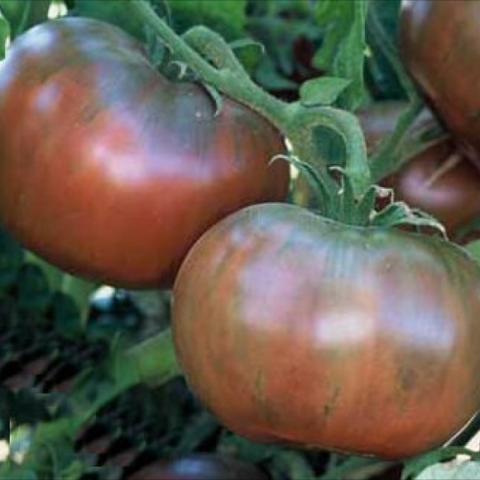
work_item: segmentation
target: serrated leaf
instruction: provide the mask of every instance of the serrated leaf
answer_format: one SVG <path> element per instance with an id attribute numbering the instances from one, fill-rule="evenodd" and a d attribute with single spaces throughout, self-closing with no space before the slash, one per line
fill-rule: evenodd
<path id="1" fill-rule="evenodd" d="M 384 209 L 379 212 L 374 212 L 371 219 L 371 224 L 376 226 L 391 227 L 402 225 L 410 225 L 420 227 L 427 227 L 435 229 L 441 233 L 446 239 L 446 234 L 445 227 L 431 215 L 418 209 L 413 209 L 403 202 L 394 202 L 385 207 Z"/>
<path id="2" fill-rule="evenodd" d="M 414 478 L 416 480 L 465 480 L 480 479 L 480 462 L 472 461 L 468 461 L 458 464 L 446 463 L 441 463 L 433 465 L 427 468 Z"/>
<path id="3" fill-rule="evenodd" d="M 316 16 L 318 22 L 325 32 L 324 41 L 322 47 L 316 54 L 313 61 L 314 65 L 321 70 L 326 70 L 330 76 L 350 79 L 351 83 L 341 95 L 339 105 L 350 110 L 355 110 L 364 102 L 366 95 L 364 80 L 364 63 L 366 47 L 365 34 L 365 27 L 368 8 L 368 2 L 364 0 L 356 1 L 321 0 L 318 4 Z"/>
<path id="4" fill-rule="evenodd" d="M 343 91 L 352 83 L 352 80 L 338 77 L 322 77 L 304 82 L 300 89 L 300 97 L 301 103 L 307 106 L 324 105 L 332 105 Z"/>

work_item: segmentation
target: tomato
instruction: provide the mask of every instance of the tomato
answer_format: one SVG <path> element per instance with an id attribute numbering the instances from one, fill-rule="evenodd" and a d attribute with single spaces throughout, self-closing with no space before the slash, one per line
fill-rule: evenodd
<path id="1" fill-rule="evenodd" d="M 266 476 L 253 466 L 237 460 L 223 456 L 212 454 L 194 454 L 177 460 L 167 461 L 157 461 L 126 477 L 129 480 L 143 480 L 147 479 L 164 480 L 244 480 L 248 479 L 257 480 L 266 480 Z"/>
<path id="2" fill-rule="evenodd" d="M 429 148 L 414 158 L 396 173 L 385 180 L 384 185 L 393 188 L 395 193 L 395 200 L 403 200 L 409 205 L 429 213 L 441 221 L 448 233 L 452 237 L 464 227 L 470 224 L 475 218 L 480 217 L 480 174 L 473 164 L 467 161 L 450 140 L 445 140 Z"/>
<path id="3" fill-rule="evenodd" d="M 429 0 L 418 1 L 404 0 L 402 4 L 400 27 L 400 45 L 403 58 L 410 72 L 429 100 L 451 131 L 480 152 L 480 97 L 477 93 L 480 74 L 480 2 L 468 0 L 445 1 Z M 472 148 L 465 145 L 465 150 L 476 164 L 480 167 L 480 161 Z"/>
<path id="4" fill-rule="evenodd" d="M 376 227 L 354 227 L 327 220 L 297 206 L 273 203 L 248 207 L 224 219 L 202 236 L 186 257 L 174 285 L 173 330 L 178 356 L 189 384 L 203 402 L 230 430 L 259 442 L 274 442 L 396 459 L 416 455 L 443 444 L 462 428 L 480 406 L 480 348 L 480 268 L 461 248 L 437 238 Z"/>
<path id="5" fill-rule="evenodd" d="M 92 19 L 64 18 L 34 27 L 14 43 L 0 72 L 0 220 L 26 246 L 61 268 L 75 274 L 123 287 L 149 287 L 170 285 L 183 258 L 192 244 L 207 228 L 226 215 L 246 205 L 269 200 L 284 200 L 288 189 L 288 165 L 282 162 L 267 166 L 271 157 L 284 151 L 283 138 L 268 122 L 251 110 L 225 97 L 222 112 L 216 116 L 214 102 L 202 87 L 191 83 L 172 83 L 160 75 L 149 62 L 138 44 L 116 27 Z"/>

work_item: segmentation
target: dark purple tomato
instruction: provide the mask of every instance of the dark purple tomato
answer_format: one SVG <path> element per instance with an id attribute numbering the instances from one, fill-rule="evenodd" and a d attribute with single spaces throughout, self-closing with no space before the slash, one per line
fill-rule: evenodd
<path id="1" fill-rule="evenodd" d="M 159 461 L 152 463 L 128 476 L 126 480 L 251 480 L 267 480 L 267 477 L 254 466 L 235 459 L 213 454 L 194 454 L 177 460 L 165 461 Z"/>
<path id="2" fill-rule="evenodd" d="M 255 441 L 317 448 L 396 459 L 413 456 L 442 445 L 464 426 L 480 407 L 480 326 L 480 268 L 462 249 L 441 239 L 377 227 L 353 227 L 328 220 L 299 207 L 285 204 L 264 204 L 243 209 L 215 225 L 192 248 L 182 266 L 174 286 L 173 329 L 176 348 L 188 382 L 205 406 L 215 413 L 226 427 Z"/>
<path id="3" fill-rule="evenodd" d="M 469 0 L 441 1 L 434 0 L 404 0 L 402 4 L 400 26 L 400 47 L 403 58 L 409 71 L 449 129 L 453 133 L 468 144 L 466 151 L 475 163 L 480 167 L 480 158 L 474 151 L 480 152 L 480 96 L 478 92 L 478 84 L 480 76 L 480 2 Z"/>
<path id="4" fill-rule="evenodd" d="M 284 151 L 283 138 L 268 122 L 251 110 L 225 97 L 222 112 L 216 116 L 214 102 L 202 87 L 191 83 L 173 83 L 158 74 L 135 41 L 116 27 L 92 19 L 64 18 L 36 26 L 15 41 L 0 69 L 0 220 L 26 246 L 61 268 L 78 275 L 123 287 L 149 287 L 170 285 L 185 254 L 199 236 L 222 217 L 246 205 L 269 200 L 283 200 L 288 190 L 288 166 L 283 161 L 267 166 L 271 157 Z"/>

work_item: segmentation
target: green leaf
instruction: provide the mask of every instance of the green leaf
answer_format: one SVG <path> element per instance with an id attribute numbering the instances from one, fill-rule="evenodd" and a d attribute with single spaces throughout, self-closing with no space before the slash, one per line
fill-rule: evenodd
<path id="1" fill-rule="evenodd" d="M 13 39 L 28 29 L 35 25 L 44 21 L 48 18 L 48 11 L 52 0 L 0 0 L 0 11 L 9 24 L 11 37 Z"/>
<path id="2" fill-rule="evenodd" d="M 295 90 L 298 86 L 296 82 L 290 80 L 278 72 L 273 61 L 270 57 L 264 57 L 255 72 L 255 80 L 268 90 L 272 91 L 291 90 Z"/>
<path id="3" fill-rule="evenodd" d="M 441 463 L 433 465 L 427 468 L 414 478 L 417 480 L 465 480 L 480 479 L 480 462 L 468 461 L 458 464 L 452 464 L 448 463 L 444 464 Z"/>
<path id="4" fill-rule="evenodd" d="M 123 0 L 76 0 L 75 5 L 74 14 L 80 16 L 92 18 L 116 25 L 131 35 L 145 42 L 147 35 L 147 31 L 144 27 L 143 22 L 133 15 L 129 8 L 128 3 Z"/>
<path id="5" fill-rule="evenodd" d="M 21 269 L 17 283 L 18 285 L 17 299 L 19 308 L 28 311 L 34 311 L 43 312 L 47 307 L 50 301 L 51 297 L 48 281 L 41 268 L 36 265 L 28 263 L 25 263 Z"/>
<path id="6" fill-rule="evenodd" d="M 6 42 L 10 35 L 10 27 L 8 22 L 0 10 L 0 59 L 3 59 L 5 57 L 6 43 Z"/>
<path id="7" fill-rule="evenodd" d="M 382 27 L 385 34 L 390 40 L 392 44 L 396 43 L 401 0 L 371 0 L 369 8 L 367 26 L 367 42 L 370 49 L 370 54 L 366 59 L 366 80 L 372 92 L 377 99 L 405 99 L 406 96 L 398 79 L 396 74 L 384 52 L 383 39 L 378 36 L 375 28 L 373 28 L 375 22 L 379 22 Z"/>
<path id="8" fill-rule="evenodd" d="M 244 29 L 246 22 L 246 0 L 224 0 L 220 1 L 216 0 L 170 0 L 168 3 L 172 13 L 173 25 L 177 32 L 182 33 L 193 26 L 198 25 L 204 25 L 219 33 L 228 40 L 233 40 L 243 36 Z"/>
<path id="9" fill-rule="evenodd" d="M 476 240 L 467 244 L 465 247 L 466 249 L 475 260 L 480 263 L 480 240 Z"/>
<path id="10" fill-rule="evenodd" d="M 0 288 L 7 288 L 14 284 L 16 280 L 24 259 L 24 251 L 16 241 L 4 230 L 0 228 Z"/>
<path id="11" fill-rule="evenodd" d="M 332 105 L 343 91 L 352 83 L 352 80 L 338 77 L 322 77 L 320 78 L 310 80 L 303 83 L 300 89 L 300 99 L 303 104 L 307 106 L 324 105 Z"/>
<path id="12" fill-rule="evenodd" d="M 0 478 L 4 479 L 27 480 L 38 480 L 38 476 L 36 474 L 32 469 L 15 463 L 11 461 L 8 461 L 0 465 Z"/>
<path id="13" fill-rule="evenodd" d="M 322 70 L 326 70 L 329 75 L 336 77 L 341 77 L 352 81 L 339 100 L 339 105 L 352 111 L 357 108 L 366 100 L 366 94 L 364 82 L 364 64 L 366 48 L 365 33 L 365 27 L 368 4 L 367 0 L 355 1 L 321 0 L 318 4 L 316 15 L 320 27 L 324 29 L 325 35 L 322 47 L 315 55 L 313 62 L 316 67 Z"/>
<path id="14" fill-rule="evenodd" d="M 82 332 L 82 320 L 79 308 L 72 297 L 61 292 L 56 292 L 53 296 L 51 309 L 56 331 L 57 329 L 63 336 L 75 338 Z"/>

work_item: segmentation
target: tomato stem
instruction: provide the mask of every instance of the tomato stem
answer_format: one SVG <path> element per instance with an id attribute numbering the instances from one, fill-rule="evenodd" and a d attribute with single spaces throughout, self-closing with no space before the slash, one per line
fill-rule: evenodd
<path id="1" fill-rule="evenodd" d="M 318 127 L 325 127 L 335 130 L 345 142 L 347 157 L 345 173 L 349 176 L 356 199 L 361 198 L 370 186 L 370 174 L 363 134 L 355 116 L 349 112 L 329 107 L 308 107 L 299 102 L 289 104 L 272 96 L 252 81 L 223 38 L 219 35 L 203 27 L 196 27 L 180 37 L 166 24 L 144 0 L 129 0 L 134 12 L 145 23 L 152 27 L 178 59 L 191 67 L 203 81 L 213 86 L 226 95 L 246 105 L 265 117 L 290 140 L 294 154 L 304 161 L 316 166 L 328 184 L 333 185 L 334 181 L 329 175 L 327 161 L 322 159 L 315 134 Z"/>

